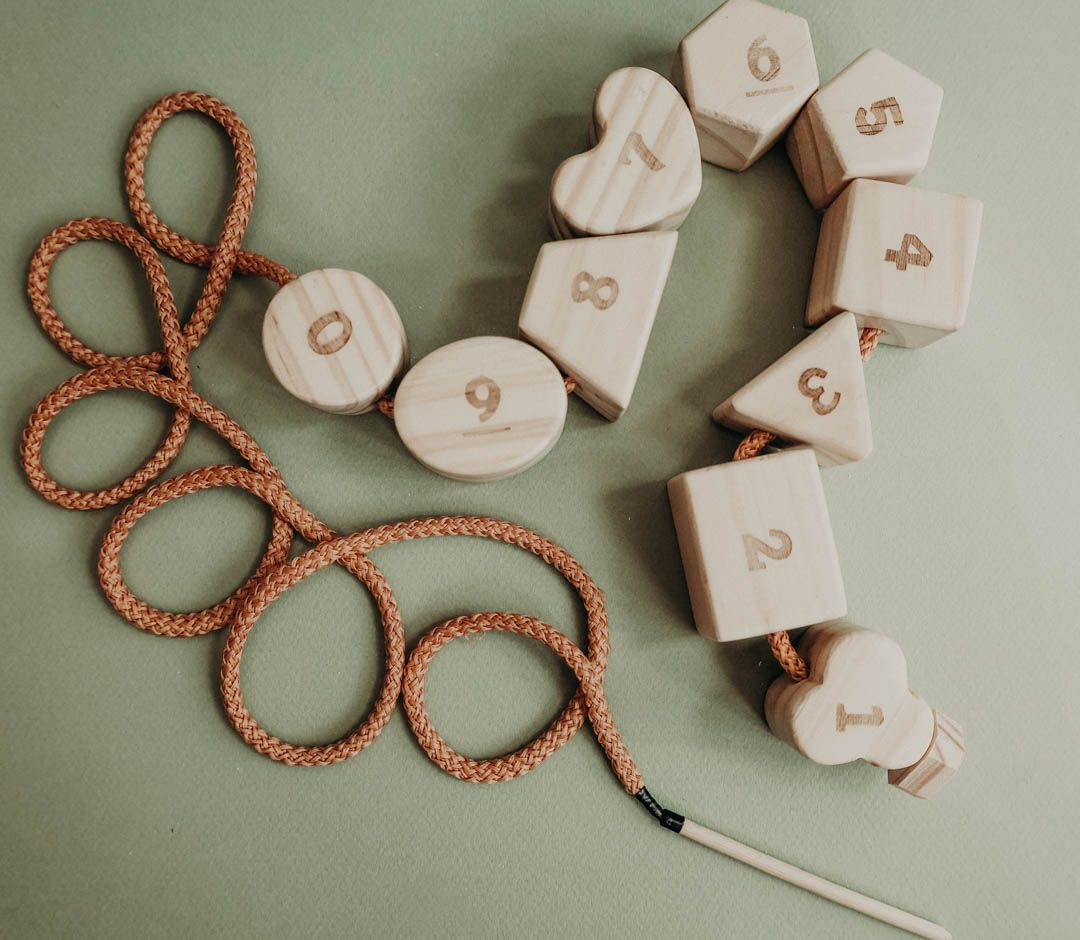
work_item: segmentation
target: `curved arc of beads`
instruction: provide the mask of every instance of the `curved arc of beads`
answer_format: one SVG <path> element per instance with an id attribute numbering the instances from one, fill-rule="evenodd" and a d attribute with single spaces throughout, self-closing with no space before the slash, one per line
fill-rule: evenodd
<path id="1" fill-rule="evenodd" d="M 588 719 L 624 790 L 641 798 L 644 783 L 610 715 L 602 685 L 611 643 L 603 592 L 567 550 L 527 528 L 511 522 L 472 515 L 418 518 L 340 536 L 297 500 L 266 453 L 238 423 L 193 390 L 188 358 L 211 327 L 233 273 L 257 274 L 284 286 L 296 276 L 276 261 L 240 248 L 252 211 L 256 177 L 255 155 L 250 136 L 240 117 L 215 97 L 191 91 L 168 95 L 148 109 L 135 124 L 124 159 L 125 186 L 132 214 L 142 230 L 110 219 L 88 217 L 63 224 L 42 240 L 30 263 L 27 295 L 47 334 L 73 361 L 90 369 L 64 381 L 37 404 L 23 432 L 19 454 L 30 485 L 46 500 L 68 509 L 96 510 L 128 501 L 109 527 L 99 552 L 98 575 L 108 601 L 132 626 L 167 637 L 195 636 L 228 627 L 221 668 L 221 696 L 231 724 L 250 746 L 277 761 L 307 766 L 331 764 L 349 758 L 371 743 L 390 719 L 400 695 L 411 726 L 425 752 L 440 768 L 464 781 L 497 782 L 528 773 L 569 740 Z M 377 605 L 384 634 L 385 658 L 381 689 L 372 710 L 350 734 L 325 746 L 301 746 L 282 741 L 262 728 L 246 707 L 239 682 L 244 647 L 262 611 L 285 591 L 330 564 L 340 564 L 367 587 Z M 516 612 L 481 612 L 450 620 L 425 634 L 406 661 L 403 620 L 391 587 L 367 553 L 394 542 L 449 535 L 489 538 L 528 550 L 558 570 L 579 595 L 587 615 L 587 653 L 550 625 Z M 427 713 L 424 692 L 427 669 L 438 650 L 453 638 L 495 631 L 510 632 L 539 640 L 560 656 L 578 679 L 580 689 L 543 733 L 520 749 L 498 758 L 478 761 L 455 752 L 436 732 Z M 133 594 L 124 581 L 119 560 L 125 540 L 139 520 L 155 508 L 186 495 L 218 487 L 237 487 L 263 501 L 273 512 L 272 536 L 254 574 L 223 601 L 200 611 L 178 613 L 159 610 Z M 90 348 L 70 332 L 52 303 L 48 285 L 52 265 L 64 249 L 87 239 L 117 242 L 136 256 L 148 280 L 162 333 L 163 350 L 131 356 L 110 355 Z M 140 390 L 172 405 L 175 410 L 166 434 L 150 458 L 120 483 L 93 492 L 65 487 L 50 475 L 42 463 L 43 442 L 52 420 L 71 404 L 97 393 L 114 389 Z M 144 172 L 150 142 L 166 119 L 185 110 L 202 113 L 224 127 L 233 145 L 236 179 L 218 242 L 207 246 L 172 230 L 153 212 L 145 193 Z M 207 466 L 155 483 L 181 451 L 194 417 L 231 444 L 249 466 Z M 209 269 L 193 313 L 181 328 L 170 282 L 155 248 L 178 260 Z M 288 555 L 294 532 L 315 545 L 291 560 Z M 393 414 L 392 398 L 378 402 L 383 414 Z M 568 393 L 576 382 L 566 379 Z"/>

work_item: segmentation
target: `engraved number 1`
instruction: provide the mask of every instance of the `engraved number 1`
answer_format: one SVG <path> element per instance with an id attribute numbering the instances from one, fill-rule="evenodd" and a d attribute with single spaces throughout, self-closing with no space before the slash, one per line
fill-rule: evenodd
<path id="1" fill-rule="evenodd" d="M 742 536 L 749 571 L 763 570 L 767 567 L 761 556 L 774 560 L 782 560 L 788 558 L 792 553 L 793 544 L 789 535 L 781 529 L 769 529 L 769 535 L 780 541 L 780 546 L 773 546 L 751 535 L 746 534 Z"/>
<path id="2" fill-rule="evenodd" d="M 659 171 L 665 168 L 665 164 L 653 153 L 645 143 L 640 133 L 632 131 L 628 136 L 619 157 L 619 163 L 625 165 L 631 165 L 630 153 L 631 151 L 637 155 L 648 169 L 652 171 Z"/>

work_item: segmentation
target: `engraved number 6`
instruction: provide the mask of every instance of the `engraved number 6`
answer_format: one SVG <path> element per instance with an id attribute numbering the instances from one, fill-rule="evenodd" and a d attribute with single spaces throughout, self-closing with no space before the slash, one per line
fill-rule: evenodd
<path id="1" fill-rule="evenodd" d="M 747 64 L 754 77 L 761 82 L 771 81 L 779 72 L 781 68 L 781 61 L 779 55 L 773 48 L 762 45 L 766 38 L 765 34 L 754 39 L 747 52 Z M 763 56 L 768 58 L 769 67 L 767 71 L 762 69 L 760 61 Z"/>
<path id="2" fill-rule="evenodd" d="M 464 395 L 469 405 L 481 411 L 479 418 L 481 422 L 488 420 L 495 413 L 499 406 L 501 398 L 501 392 L 497 382 L 485 376 L 479 376 L 469 381 L 466 385 Z M 484 397 L 477 396 L 477 392 L 482 387 L 485 391 Z"/>

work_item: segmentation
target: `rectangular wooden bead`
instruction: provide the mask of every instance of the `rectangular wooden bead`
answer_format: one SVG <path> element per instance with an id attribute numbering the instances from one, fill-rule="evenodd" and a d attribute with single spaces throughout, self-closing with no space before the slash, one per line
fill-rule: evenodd
<path id="1" fill-rule="evenodd" d="M 845 616 L 847 607 L 840 567 L 815 454 L 809 446 L 688 472 L 669 480 L 668 490 L 697 630 L 707 637 L 724 642 L 800 627 Z"/>

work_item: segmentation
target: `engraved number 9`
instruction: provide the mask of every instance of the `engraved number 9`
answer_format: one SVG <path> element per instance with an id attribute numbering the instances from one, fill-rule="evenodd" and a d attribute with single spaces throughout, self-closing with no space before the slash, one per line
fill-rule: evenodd
<path id="1" fill-rule="evenodd" d="M 495 413 L 499 406 L 501 398 L 501 392 L 497 382 L 485 376 L 478 376 L 467 383 L 464 394 L 468 404 L 481 412 L 479 418 L 481 422 L 488 420 Z M 484 390 L 483 398 L 477 394 L 480 389 Z"/>

